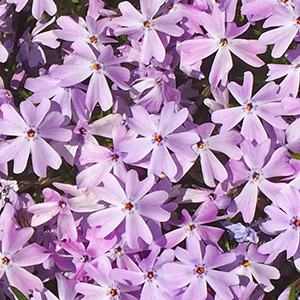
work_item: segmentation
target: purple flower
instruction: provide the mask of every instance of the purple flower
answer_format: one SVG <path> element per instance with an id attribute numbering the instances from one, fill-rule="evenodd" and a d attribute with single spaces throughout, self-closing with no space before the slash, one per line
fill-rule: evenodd
<path id="1" fill-rule="evenodd" d="M 160 7 L 164 2 L 164 0 L 155 0 L 151 1 L 145 0 L 140 0 L 141 9 L 141 13 L 136 10 L 132 5 L 132 4 L 126 1 L 121 2 L 118 6 L 122 14 L 121 18 L 116 18 L 115 23 L 123 27 L 114 30 L 114 35 L 128 35 L 130 39 L 137 40 L 143 38 L 141 53 L 141 61 L 147 65 L 153 56 L 160 62 L 164 60 L 166 52 L 165 50 L 166 42 L 166 37 L 173 36 L 180 36 L 184 33 L 183 29 L 176 25 L 182 18 L 181 14 L 175 12 L 155 17 Z"/>
<path id="2" fill-rule="evenodd" d="M 239 281 L 236 274 L 231 274 L 229 277 L 227 272 L 225 272 L 217 269 L 232 262 L 235 260 L 235 253 L 221 253 L 218 249 L 211 245 L 206 246 L 204 252 L 201 250 L 199 242 L 194 238 L 188 245 L 187 250 L 177 247 L 175 250 L 175 255 L 179 262 L 166 263 L 162 268 L 165 284 L 170 293 L 176 289 L 187 287 L 183 294 L 182 300 L 197 299 L 197 295 L 201 295 L 202 299 L 206 299 L 208 294 L 207 283 L 223 300 L 232 299 L 232 295 L 229 289 L 230 286 L 237 285 Z"/>
<path id="3" fill-rule="evenodd" d="M 269 256 L 266 260 L 266 264 L 272 262 L 281 252 L 286 251 L 287 260 L 294 256 L 294 262 L 297 268 L 300 269 L 300 250 L 299 246 L 300 236 L 300 206 L 299 208 L 300 195 L 299 190 L 292 186 L 287 186 L 286 188 L 282 189 L 275 199 L 275 203 L 264 208 L 264 210 L 270 219 L 267 221 L 261 224 L 261 229 L 266 233 L 270 235 L 278 235 L 275 238 L 267 242 L 259 247 L 259 252 L 263 254 L 269 254 Z"/>
<path id="4" fill-rule="evenodd" d="M 125 190 L 115 177 L 111 174 L 106 174 L 103 179 L 104 188 L 99 188 L 99 193 L 100 199 L 111 205 L 101 210 L 91 214 L 88 218 L 88 222 L 90 226 L 101 226 L 99 233 L 99 237 L 105 237 L 118 227 L 125 220 L 125 229 L 128 246 L 133 249 L 139 249 L 141 239 L 149 245 L 153 240 L 153 236 L 145 220 L 150 219 L 160 222 L 167 221 L 171 214 L 160 206 L 168 199 L 168 193 L 161 190 L 148 193 L 154 184 L 154 176 L 151 175 L 142 181 L 139 181 L 137 171 L 131 170 L 126 174 Z"/>
<path id="5" fill-rule="evenodd" d="M 180 127 L 188 117 L 188 111 L 186 108 L 182 109 L 178 112 L 174 112 L 174 102 L 168 102 L 163 108 L 160 115 L 159 124 L 156 123 L 143 107 L 139 106 L 132 106 L 132 117 L 128 118 L 127 122 L 130 129 L 142 136 L 135 139 L 128 140 L 121 142 L 120 147 L 121 151 L 128 152 L 128 154 L 124 160 L 129 163 L 134 163 L 144 158 L 151 152 L 151 155 L 148 170 L 150 174 L 154 174 L 160 176 L 162 172 L 170 178 L 174 177 L 177 172 L 177 167 L 168 149 L 172 150 L 176 155 L 189 162 L 196 160 L 196 154 L 192 149 L 192 145 L 198 141 L 198 136 L 193 132 L 189 132 L 183 128 L 178 133 L 173 132 Z"/>
<path id="6" fill-rule="evenodd" d="M 232 69 L 233 63 L 231 55 L 231 52 L 250 65 L 258 68 L 264 64 L 262 60 L 257 57 L 257 54 L 265 52 L 266 48 L 256 40 L 247 40 L 235 38 L 245 32 L 249 27 L 250 23 L 238 28 L 234 22 L 225 23 L 225 13 L 220 10 L 218 6 L 214 6 L 210 15 L 205 12 L 199 13 L 199 25 L 204 26 L 208 33 L 207 37 L 199 36 L 201 37 L 182 42 L 179 48 L 183 65 L 192 65 L 217 51 L 211 70 L 209 77 L 209 81 L 214 87 L 217 86 L 220 81 L 223 86 L 225 86 L 228 80 L 228 72 Z"/>
<path id="7" fill-rule="evenodd" d="M 257 143 L 261 143 L 268 137 L 265 129 L 259 117 L 267 122 L 276 128 L 284 129 L 289 125 L 279 116 L 283 113 L 280 101 L 283 97 L 277 93 L 279 88 L 274 82 L 268 83 L 253 96 L 251 97 L 253 85 L 253 74 L 248 71 L 244 73 L 244 81 L 242 87 L 233 81 L 228 84 L 228 89 L 241 106 L 227 108 L 218 110 L 212 113 L 212 118 L 213 122 L 222 124 L 221 132 L 227 131 L 236 126 L 239 122 L 243 120 L 241 128 L 241 133 L 247 140 L 251 141 L 256 140 Z"/>
<path id="8" fill-rule="evenodd" d="M 10 285 L 15 287 L 27 296 L 34 290 L 43 290 L 43 283 L 38 277 L 32 274 L 25 269 L 24 268 L 42 263 L 49 255 L 45 253 L 46 249 L 34 243 L 24 247 L 24 246 L 34 233 L 33 229 L 29 227 L 17 230 L 11 215 L 11 219 L 6 220 L 6 224 L 3 232 L 2 241 L 2 245 L 0 254 L 1 258 L 0 265 L 0 279 L 5 274 Z"/>
<path id="9" fill-rule="evenodd" d="M 234 161 L 232 160 L 228 163 L 232 173 L 234 186 L 237 186 L 246 182 L 246 184 L 238 196 L 234 200 L 232 207 L 236 204 L 236 212 L 241 211 L 243 218 L 246 222 L 250 222 L 253 220 L 256 208 L 258 192 L 261 191 L 269 198 L 273 201 L 277 193 L 287 184 L 280 182 L 271 182 L 270 179 L 274 177 L 293 175 L 294 171 L 293 167 L 286 162 L 287 149 L 282 147 L 273 152 L 271 157 L 266 160 L 268 154 L 270 150 L 270 145 L 271 141 L 268 139 L 262 143 L 255 146 L 246 140 L 241 143 L 241 148 L 245 153 L 242 161 Z M 230 207 L 228 211 L 232 211 Z"/>
<path id="10" fill-rule="evenodd" d="M 123 89 L 127 89 L 125 82 L 129 80 L 129 70 L 119 65 L 125 60 L 121 57 L 115 57 L 113 54 L 113 48 L 109 45 L 103 48 L 100 53 L 95 52 L 87 43 L 79 40 L 79 41 L 72 44 L 74 51 L 68 58 L 65 64 L 55 68 L 51 74 L 55 78 L 63 79 L 62 84 L 65 86 L 71 86 L 81 82 L 90 77 L 90 81 L 88 86 L 86 98 L 86 104 L 89 111 L 92 111 L 98 101 L 101 107 L 105 111 L 111 108 L 113 103 L 112 95 L 107 81 L 106 76 Z M 99 90 L 101 90 L 100 96 L 99 94 Z"/>
<path id="11" fill-rule="evenodd" d="M 60 127 L 64 120 L 63 116 L 58 112 L 50 110 L 50 101 L 44 98 L 36 108 L 31 101 L 25 101 L 20 104 L 20 108 L 21 116 L 10 104 L 2 104 L 1 109 L 4 118 L 0 122 L 0 134 L 4 134 L 8 136 L 16 136 L 17 138 L 8 141 L 0 150 L 0 162 L 4 163 L 14 159 L 14 173 L 22 173 L 25 169 L 30 153 L 32 162 L 33 170 L 39 177 L 46 177 L 47 165 L 57 170 L 60 166 L 62 161 L 57 152 L 49 145 L 45 139 L 59 141 L 68 141 L 71 137 L 71 131 Z"/>

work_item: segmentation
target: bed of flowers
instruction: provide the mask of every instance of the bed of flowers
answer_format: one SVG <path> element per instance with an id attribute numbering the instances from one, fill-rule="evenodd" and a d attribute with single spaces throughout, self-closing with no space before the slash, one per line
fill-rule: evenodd
<path id="1" fill-rule="evenodd" d="M 0 273 L 0 299 L 67 300 L 206 300 L 210 299 L 225 300 L 297 299 L 300 292 L 300 102 L 298 95 L 300 76 L 300 0 L 106 0 L 0 0 Z"/>

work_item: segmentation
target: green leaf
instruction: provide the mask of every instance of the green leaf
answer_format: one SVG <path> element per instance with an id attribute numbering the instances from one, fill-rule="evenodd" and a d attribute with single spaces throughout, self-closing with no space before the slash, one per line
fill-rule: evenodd
<path id="1" fill-rule="evenodd" d="M 12 286 L 11 287 L 11 288 L 13 292 L 16 296 L 18 299 L 19 300 L 28 300 L 23 293 L 16 288 Z"/>
<path id="2" fill-rule="evenodd" d="M 296 297 L 295 293 L 296 289 L 295 285 L 292 285 L 289 295 L 289 300 L 295 300 L 296 298 Z"/>

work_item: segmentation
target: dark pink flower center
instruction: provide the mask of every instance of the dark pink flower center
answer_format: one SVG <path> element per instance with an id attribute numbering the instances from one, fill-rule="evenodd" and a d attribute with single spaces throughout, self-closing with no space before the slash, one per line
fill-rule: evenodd
<path id="1" fill-rule="evenodd" d="M 4 265 L 8 265 L 10 261 L 10 259 L 6 257 L 4 257 L 3 259 L 2 257 L 2 262 Z"/>
<path id="2" fill-rule="evenodd" d="M 202 267 L 198 267 L 196 271 L 198 274 L 203 274 L 205 271 L 206 270 Z"/>
<path id="3" fill-rule="evenodd" d="M 93 35 L 90 39 L 90 42 L 93 44 L 97 44 L 97 40 L 98 41 L 96 37 L 94 36 Z"/>
<path id="4" fill-rule="evenodd" d="M 245 267 L 246 267 L 250 266 L 250 262 L 247 260 L 246 260 L 241 264 Z"/>
<path id="5" fill-rule="evenodd" d="M 221 39 L 220 42 L 221 47 L 224 47 L 228 45 L 228 43 L 227 39 Z"/>
<path id="6" fill-rule="evenodd" d="M 27 132 L 28 137 L 32 138 L 33 137 L 35 136 L 35 131 L 31 129 Z"/>
<path id="7" fill-rule="evenodd" d="M 61 208 L 65 208 L 67 205 L 65 201 L 59 201 L 59 205 Z"/>
<path id="8" fill-rule="evenodd" d="M 118 161 L 119 156 L 116 154 L 112 154 L 110 158 L 111 158 L 111 160 L 115 162 Z"/>
<path id="9" fill-rule="evenodd" d="M 133 205 L 129 202 L 125 204 L 125 209 L 130 211 L 133 207 Z"/>

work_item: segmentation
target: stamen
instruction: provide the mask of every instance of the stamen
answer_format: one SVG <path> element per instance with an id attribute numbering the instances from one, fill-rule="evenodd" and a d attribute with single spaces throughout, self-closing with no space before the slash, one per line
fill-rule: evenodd
<path id="1" fill-rule="evenodd" d="M 153 26 L 153 24 L 151 22 L 147 21 L 148 22 L 144 22 L 144 27 L 149 28 Z"/>
<path id="2" fill-rule="evenodd" d="M 163 140 L 162 136 L 160 135 L 156 135 L 155 137 L 155 141 L 159 143 Z"/>
<path id="3" fill-rule="evenodd" d="M 79 130 L 80 133 L 82 134 L 86 134 L 86 132 L 87 132 L 85 128 L 81 127 Z"/>
<path id="4" fill-rule="evenodd" d="M 113 297 L 117 295 L 117 290 L 115 289 L 111 289 L 110 291 L 110 295 Z"/>
<path id="5" fill-rule="evenodd" d="M 228 45 L 228 43 L 227 39 L 221 39 L 220 42 L 221 47 L 224 47 Z"/>
<path id="6" fill-rule="evenodd" d="M 150 279 L 152 279 L 154 276 L 153 272 L 149 271 L 147 274 L 147 277 Z"/>
<path id="7" fill-rule="evenodd" d="M 90 38 L 90 42 L 93 44 L 97 44 L 97 38 L 94 36 L 93 36 Z"/>
<path id="8" fill-rule="evenodd" d="M 259 174 L 258 173 L 254 173 L 252 176 L 253 181 L 257 181 L 259 178 Z"/>
<path id="9" fill-rule="evenodd" d="M 99 70 L 100 68 L 100 67 L 99 63 L 95 62 L 94 64 L 93 62 L 93 69 L 95 70 Z"/>
<path id="10" fill-rule="evenodd" d="M 130 211 L 133 207 L 133 206 L 130 202 L 125 204 L 125 209 Z"/>
<path id="11" fill-rule="evenodd" d="M 246 105 L 245 109 L 248 111 L 250 111 L 253 107 L 251 103 L 250 103 Z"/>
<path id="12" fill-rule="evenodd" d="M 189 231 L 193 231 L 191 230 L 195 229 L 195 225 L 191 224 L 192 225 L 188 225 L 186 226 Z"/>
<path id="13" fill-rule="evenodd" d="M 10 259 L 6 257 L 4 257 L 3 259 L 2 257 L 2 262 L 4 265 L 8 265 L 10 261 Z"/>
<path id="14" fill-rule="evenodd" d="M 122 248 L 118 247 L 114 249 L 115 254 L 116 254 L 120 256 L 121 254 L 121 249 Z"/>
<path id="15" fill-rule="evenodd" d="M 33 137 L 35 136 L 35 131 L 31 129 L 27 132 L 28 137 L 32 138 Z"/>
<path id="16" fill-rule="evenodd" d="M 250 266 L 250 262 L 246 260 L 241 264 L 245 267 L 246 267 Z"/>
<path id="17" fill-rule="evenodd" d="M 202 267 L 198 267 L 196 271 L 198 274 L 203 274 L 205 271 L 206 270 Z"/>
<path id="18" fill-rule="evenodd" d="M 173 5 L 166 5 L 166 8 L 170 10 L 173 8 Z"/>
<path id="19" fill-rule="evenodd" d="M 59 205 L 61 208 L 65 208 L 67 206 L 66 202 L 62 201 L 59 201 Z"/>
<path id="20" fill-rule="evenodd" d="M 110 158 L 111 158 L 111 160 L 115 162 L 118 161 L 119 155 L 115 154 L 112 154 Z"/>
<path id="21" fill-rule="evenodd" d="M 300 226 L 300 220 L 296 219 L 295 219 L 294 224 L 297 228 L 298 227 Z"/>
<path id="22" fill-rule="evenodd" d="M 44 232 L 46 233 L 50 233 L 51 231 L 49 226 L 44 226 Z"/>
<path id="23" fill-rule="evenodd" d="M 88 256 L 87 255 L 83 255 L 83 257 L 82 255 L 80 260 L 83 262 L 89 261 L 88 260 Z"/>
<path id="24" fill-rule="evenodd" d="M 300 24 L 300 18 L 299 16 L 296 20 L 296 22 L 299 26 Z"/>
<path id="25" fill-rule="evenodd" d="M 205 147 L 205 143 L 202 141 L 201 141 L 197 143 L 197 147 L 200 149 L 204 148 Z"/>

